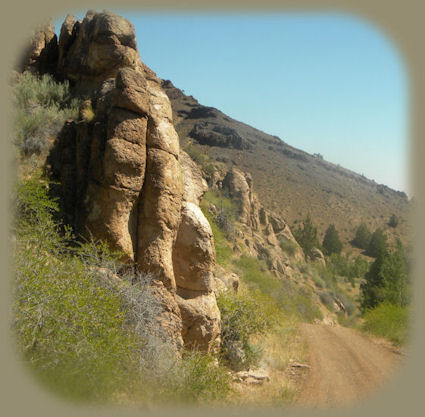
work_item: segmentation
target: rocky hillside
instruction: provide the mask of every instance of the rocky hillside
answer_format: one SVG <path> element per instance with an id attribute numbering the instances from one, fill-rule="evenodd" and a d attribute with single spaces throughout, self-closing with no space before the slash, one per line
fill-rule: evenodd
<path id="1" fill-rule="evenodd" d="M 311 155 L 287 144 L 278 137 L 269 135 L 252 127 L 228 117 L 217 109 L 200 104 L 194 97 L 186 95 L 168 80 L 163 82 L 163 87 L 168 95 L 172 104 L 174 124 L 183 147 L 191 145 L 197 152 L 207 154 L 214 163 L 218 162 L 225 165 L 228 169 L 233 166 L 251 175 L 254 182 L 259 199 L 266 208 L 285 218 L 291 226 L 301 221 L 309 212 L 322 237 L 329 224 L 334 223 L 345 243 L 352 239 L 359 224 L 364 221 L 372 231 L 382 226 L 392 238 L 398 236 L 405 242 L 408 234 L 407 220 L 409 204 L 406 195 L 342 167 L 326 161 L 319 155 Z M 396 230 L 386 226 L 392 213 L 402 220 Z"/>

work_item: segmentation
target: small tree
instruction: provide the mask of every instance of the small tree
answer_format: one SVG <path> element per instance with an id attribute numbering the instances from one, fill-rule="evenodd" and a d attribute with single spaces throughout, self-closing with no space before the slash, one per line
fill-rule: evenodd
<path id="1" fill-rule="evenodd" d="M 321 247 L 317 237 L 317 229 L 312 223 L 310 214 L 308 214 L 303 222 L 302 227 L 298 227 L 294 232 L 294 236 L 297 241 L 304 251 L 306 256 L 311 256 L 312 249 L 316 247 Z"/>
<path id="2" fill-rule="evenodd" d="M 407 306 L 409 298 L 408 289 L 408 267 L 406 255 L 403 246 L 398 239 L 396 249 L 393 251 L 387 254 L 383 261 L 379 274 L 383 282 L 383 288 L 381 292 L 381 297 L 383 301 L 400 306 Z"/>
<path id="3" fill-rule="evenodd" d="M 383 253 L 386 252 L 387 248 L 386 237 L 383 232 L 379 227 L 378 229 L 376 229 L 374 233 L 373 233 L 368 246 L 366 250 L 366 254 L 372 257 L 377 258 Z"/>
<path id="4" fill-rule="evenodd" d="M 399 221 L 398 217 L 394 214 L 392 214 L 388 223 L 389 226 L 394 228 L 398 226 L 399 222 Z"/>
<path id="5" fill-rule="evenodd" d="M 383 283 L 379 273 L 381 269 L 384 258 L 382 253 L 371 265 L 368 272 L 365 275 L 365 280 L 360 286 L 361 297 L 360 302 L 360 308 L 362 312 L 364 312 L 377 306 L 381 300 L 380 297 L 380 291 L 383 286 Z"/>
<path id="6" fill-rule="evenodd" d="M 338 232 L 335 227 L 332 223 L 327 229 L 323 241 L 322 245 L 326 255 L 330 256 L 332 253 L 338 254 L 341 252 L 342 248 L 342 244 L 339 238 L 339 236 Z"/>
<path id="7" fill-rule="evenodd" d="M 380 253 L 365 275 L 365 280 L 361 285 L 361 308 L 363 312 L 376 306 L 381 303 L 389 303 L 400 306 L 406 306 L 409 300 L 408 287 L 408 267 L 407 260 L 404 249 L 400 241 L 398 241 L 396 249 L 392 251 L 385 250 Z"/>
<path id="8" fill-rule="evenodd" d="M 351 243 L 355 246 L 361 249 L 366 249 L 368 246 L 370 242 L 371 238 L 371 233 L 364 222 L 363 221 L 357 229 L 356 234 L 352 242 Z"/>

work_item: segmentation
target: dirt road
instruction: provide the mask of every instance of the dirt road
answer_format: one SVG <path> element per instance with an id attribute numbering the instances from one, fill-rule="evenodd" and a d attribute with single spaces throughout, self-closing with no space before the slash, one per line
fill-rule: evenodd
<path id="1" fill-rule="evenodd" d="M 388 344 L 380 343 L 352 329 L 338 326 L 333 327 L 319 324 L 302 324 L 301 332 L 309 347 L 309 356 L 308 360 L 310 367 L 304 375 L 300 385 L 299 393 L 295 404 L 309 407 L 342 405 L 351 403 L 364 398 L 375 391 L 390 378 L 402 358 L 400 354 L 390 348 Z"/>

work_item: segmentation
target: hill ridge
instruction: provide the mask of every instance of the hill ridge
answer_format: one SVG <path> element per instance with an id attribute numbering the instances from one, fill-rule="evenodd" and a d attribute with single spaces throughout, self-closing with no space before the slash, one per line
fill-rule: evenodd
<path id="1" fill-rule="evenodd" d="M 234 119 L 214 107 L 201 105 L 195 97 L 186 95 L 169 80 L 162 80 L 162 86 L 169 97 L 173 111 L 174 124 L 179 136 L 182 147 L 191 146 L 206 154 L 215 162 L 224 163 L 228 168 L 233 165 L 252 174 L 258 196 L 266 208 L 275 211 L 293 225 L 299 223 L 309 212 L 317 223 L 319 233 L 323 234 L 328 225 L 335 222 L 338 229 L 346 242 L 354 237 L 355 229 L 364 220 L 371 229 L 384 228 L 393 240 L 397 237 L 406 242 L 408 231 L 407 219 L 409 204 L 408 196 L 402 191 L 398 191 L 354 171 L 325 160 L 320 154 L 311 154 L 287 143 L 278 137 L 264 132 L 243 122 Z M 387 227 L 387 222 L 393 213 L 403 221 L 396 231 Z"/>

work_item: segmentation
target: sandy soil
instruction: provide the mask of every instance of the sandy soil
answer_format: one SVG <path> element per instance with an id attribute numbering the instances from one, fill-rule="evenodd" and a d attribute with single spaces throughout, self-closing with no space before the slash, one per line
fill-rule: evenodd
<path id="1" fill-rule="evenodd" d="M 309 347 L 308 363 L 310 367 L 303 374 L 299 383 L 299 393 L 295 401 L 295 405 L 314 407 L 325 407 L 351 404 L 366 397 L 374 392 L 390 378 L 392 373 L 397 367 L 403 358 L 401 354 L 388 343 L 368 337 L 355 330 L 339 326 L 330 326 L 319 324 L 301 324 L 301 332 Z"/>

